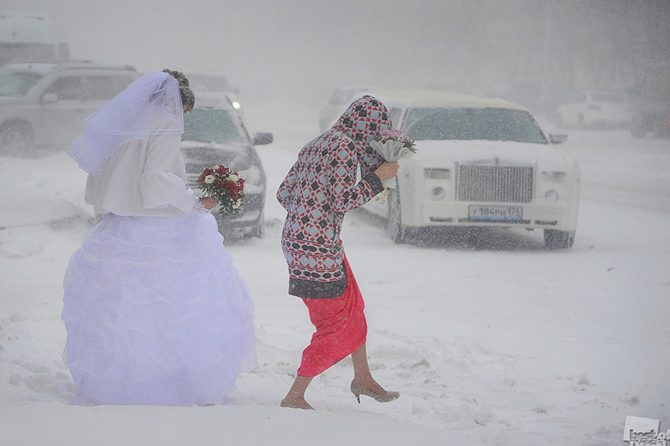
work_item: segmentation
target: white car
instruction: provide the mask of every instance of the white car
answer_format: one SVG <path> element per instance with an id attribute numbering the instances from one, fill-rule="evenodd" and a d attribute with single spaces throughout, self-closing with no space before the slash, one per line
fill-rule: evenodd
<path id="1" fill-rule="evenodd" d="M 560 125 L 567 127 L 585 128 L 622 127 L 626 127 L 630 126 L 632 119 L 632 113 L 628 102 L 623 94 L 615 91 L 589 91 L 578 94 L 574 101 L 557 107 L 557 116 Z"/>
<path id="2" fill-rule="evenodd" d="M 335 89 L 331 95 L 327 104 L 321 108 L 319 115 L 319 128 L 321 132 L 327 131 L 331 126 L 354 100 L 362 96 L 370 91 L 370 87 L 354 86 L 347 87 L 339 87 Z"/>
<path id="3" fill-rule="evenodd" d="M 571 248 L 575 237 L 580 191 L 580 169 L 572 158 L 553 145 L 565 140 L 564 135 L 546 136 L 529 111 L 518 105 L 497 99 L 478 98 L 437 91 L 377 91 L 378 97 L 389 107 L 391 122 L 416 142 L 417 152 L 414 156 L 401 160 L 397 183 L 384 200 L 373 199 L 366 206 L 367 210 L 387 217 L 390 237 L 398 243 L 426 228 L 447 227 L 494 227 L 543 229 L 546 248 Z"/>

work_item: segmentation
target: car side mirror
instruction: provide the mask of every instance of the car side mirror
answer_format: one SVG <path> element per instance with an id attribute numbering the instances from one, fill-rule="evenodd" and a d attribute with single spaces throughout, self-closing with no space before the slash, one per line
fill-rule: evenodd
<path id="1" fill-rule="evenodd" d="M 258 132 L 253 135 L 253 145 L 264 145 L 269 144 L 273 142 L 273 134 L 269 132 Z"/>
<path id="2" fill-rule="evenodd" d="M 45 93 L 42 97 L 42 103 L 49 104 L 58 102 L 58 95 L 54 93 Z"/>
<path id="3" fill-rule="evenodd" d="M 568 138 L 567 134 L 550 134 L 549 137 L 552 144 L 560 144 L 565 142 Z"/>

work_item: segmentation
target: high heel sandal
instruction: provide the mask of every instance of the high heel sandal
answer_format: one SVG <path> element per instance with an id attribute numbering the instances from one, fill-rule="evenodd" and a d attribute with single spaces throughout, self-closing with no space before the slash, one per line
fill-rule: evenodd
<path id="1" fill-rule="evenodd" d="M 376 392 L 359 384 L 352 380 L 350 387 L 351 392 L 353 393 L 357 400 L 360 405 L 360 395 L 364 395 L 372 398 L 379 402 L 387 402 L 392 401 L 399 398 L 400 395 L 399 392 L 393 391 L 386 391 L 383 393 Z"/>

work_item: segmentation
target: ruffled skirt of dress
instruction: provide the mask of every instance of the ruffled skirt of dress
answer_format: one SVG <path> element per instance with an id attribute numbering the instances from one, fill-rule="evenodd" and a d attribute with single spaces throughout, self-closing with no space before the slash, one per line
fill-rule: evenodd
<path id="1" fill-rule="evenodd" d="M 192 213 L 172 218 L 106 216 L 88 235 L 82 246 L 71 258 L 64 280 L 64 308 L 62 316 L 68 333 L 64 358 L 75 382 L 78 402 L 86 404 L 122 404 L 199 405 L 223 403 L 241 370 L 255 366 L 256 361 L 253 307 L 247 288 L 232 263 L 232 259 L 224 247 L 213 215 Z"/>

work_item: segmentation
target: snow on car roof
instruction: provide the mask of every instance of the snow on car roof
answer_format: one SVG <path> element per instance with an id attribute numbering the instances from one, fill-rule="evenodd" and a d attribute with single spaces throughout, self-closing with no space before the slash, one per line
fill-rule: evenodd
<path id="1" fill-rule="evenodd" d="M 440 90 L 376 90 L 369 93 L 377 97 L 389 107 L 396 105 L 402 105 L 410 107 L 441 107 L 458 108 L 462 107 L 473 108 L 500 108 L 520 110 L 527 110 L 522 106 L 502 99 L 479 97 L 461 94 Z"/>
<path id="2" fill-rule="evenodd" d="M 17 71 L 30 72 L 45 75 L 56 71 L 73 70 L 75 69 L 80 71 L 84 70 L 97 71 L 105 70 L 112 71 L 131 71 L 136 74 L 135 68 L 129 65 L 120 65 L 102 64 L 90 62 L 72 61 L 64 61 L 62 62 L 16 62 L 5 65 L 2 69 Z"/>
<path id="3" fill-rule="evenodd" d="M 45 75 L 53 71 L 56 64 L 52 63 L 12 63 L 2 67 L 3 70 L 15 71 L 28 72 Z"/>
<path id="4" fill-rule="evenodd" d="M 231 103 L 229 98 L 226 94 L 222 93 L 213 93 L 195 92 L 195 108 L 212 108 L 223 109 L 231 111 L 235 111 Z"/>

